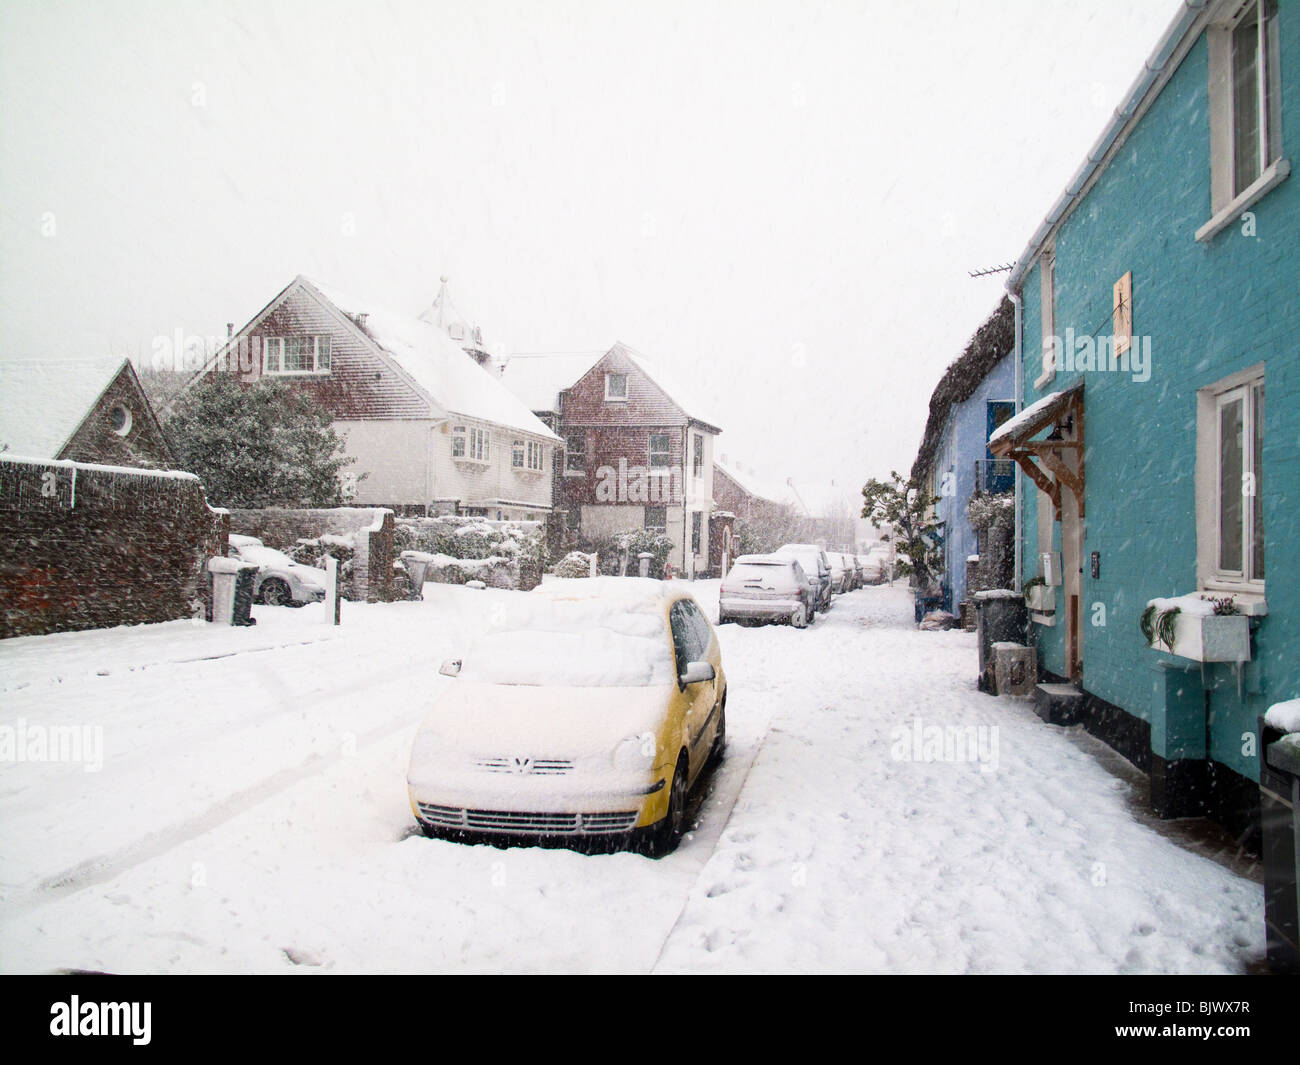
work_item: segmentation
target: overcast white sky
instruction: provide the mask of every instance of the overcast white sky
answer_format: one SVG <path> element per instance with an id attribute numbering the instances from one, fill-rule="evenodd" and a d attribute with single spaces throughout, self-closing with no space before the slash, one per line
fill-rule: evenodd
<path id="1" fill-rule="evenodd" d="M 446 272 L 455 302 L 502 352 L 603 350 L 619 339 L 689 377 L 724 424 L 720 450 L 778 480 L 793 475 L 850 484 L 911 467 L 933 385 L 1001 296 L 1004 275 L 972 281 L 966 271 L 1013 260 L 1079 164 L 1179 5 L 1179 0 L 938 0 L 932 3 L 500 2 L 41 2 L 4 0 L 0 27 L 0 358 L 121 353 L 147 361 L 157 334 L 223 335 L 226 321 L 242 325 L 299 272 L 415 314 L 430 302 Z"/>

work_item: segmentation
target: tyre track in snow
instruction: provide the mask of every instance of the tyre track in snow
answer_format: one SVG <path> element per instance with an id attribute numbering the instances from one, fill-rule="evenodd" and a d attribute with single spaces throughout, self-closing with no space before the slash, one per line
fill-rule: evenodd
<path id="1" fill-rule="evenodd" d="M 287 790 L 322 773 L 406 729 L 414 729 L 420 716 L 400 716 L 358 736 L 352 750 L 338 749 L 328 755 L 313 753 L 296 765 L 228 795 L 205 810 L 103 854 L 97 855 L 41 879 L 35 888 L 4 902 L 9 913 L 33 909 L 84 889 L 111 880 L 194 839 Z M 410 686 L 416 679 L 414 675 L 392 676 L 387 663 L 375 671 L 379 676 L 389 672 L 387 679 L 377 680 L 373 674 L 357 679 L 353 684 L 330 693 L 334 699 L 347 698 L 364 689 L 371 698 L 377 691 L 394 686 Z M 263 721 L 300 710 L 299 704 L 284 703 L 277 710 L 262 717 Z M 394 705 L 403 706 L 407 703 L 396 699 Z"/>

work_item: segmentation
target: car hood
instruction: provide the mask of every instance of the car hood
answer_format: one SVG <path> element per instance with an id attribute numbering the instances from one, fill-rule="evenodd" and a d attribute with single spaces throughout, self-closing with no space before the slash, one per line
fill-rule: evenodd
<path id="1" fill-rule="evenodd" d="M 607 754 L 625 739 L 647 732 L 657 735 L 676 689 L 674 684 L 643 687 L 552 687 L 487 684 L 457 680 L 450 684 L 421 724 L 416 740 L 416 751 L 458 752 L 491 755 L 520 752 L 542 757 L 572 758 L 592 754 Z"/>

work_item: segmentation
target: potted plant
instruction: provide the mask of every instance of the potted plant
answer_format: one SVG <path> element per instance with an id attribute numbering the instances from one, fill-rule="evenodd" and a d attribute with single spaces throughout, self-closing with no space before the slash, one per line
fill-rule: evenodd
<path id="1" fill-rule="evenodd" d="M 1149 646 L 1188 659 L 1201 662 L 1242 662 L 1251 660 L 1249 618 L 1243 614 L 1232 597 L 1185 596 L 1175 600 L 1156 599 L 1149 602 L 1140 619 L 1140 628 Z"/>
<path id="2" fill-rule="evenodd" d="M 1055 614 L 1055 588 L 1046 584 L 1043 576 L 1036 576 L 1025 582 L 1023 588 L 1026 604 L 1031 613 L 1041 615 Z"/>

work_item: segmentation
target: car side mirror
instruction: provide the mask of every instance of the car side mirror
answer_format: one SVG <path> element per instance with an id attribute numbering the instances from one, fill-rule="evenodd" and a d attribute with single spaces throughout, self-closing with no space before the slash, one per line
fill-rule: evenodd
<path id="1" fill-rule="evenodd" d="M 442 676 L 457 677 L 462 667 L 462 661 L 458 659 L 449 659 L 444 661 L 440 667 L 439 672 Z"/>
<path id="2" fill-rule="evenodd" d="M 715 680 L 716 672 L 711 664 L 705 661 L 694 661 L 687 664 L 686 669 L 680 676 L 680 683 L 682 687 L 701 682 Z"/>

